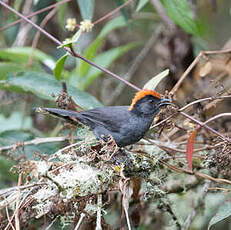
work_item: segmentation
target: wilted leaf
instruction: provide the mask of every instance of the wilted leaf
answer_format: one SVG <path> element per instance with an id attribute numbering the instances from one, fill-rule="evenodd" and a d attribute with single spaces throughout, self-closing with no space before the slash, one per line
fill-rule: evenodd
<path id="1" fill-rule="evenodd" d="M 212 68 L 212 66 L 211 62 L 207 62 L 200 70 L 200 76 L 203 77 L 204 77 L 211 72 Z"/>
<path id="2" fill-rule="evenodd" d="M 189 170 L 192 170 L 192 158 L 194 151 L 194 145 L 196 134 L 197 136 L 198 129 L 195 129 L 191 134 L 189 138 L 188 137 L 187 146 L 186 157 L 187 159 Z"/>

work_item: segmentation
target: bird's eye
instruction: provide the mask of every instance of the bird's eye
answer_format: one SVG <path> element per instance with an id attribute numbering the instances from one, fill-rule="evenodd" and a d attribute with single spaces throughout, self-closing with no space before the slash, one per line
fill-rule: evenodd
<path id="1" fill-rule="evenodd" d="M 147 101 L 151 104 L 155 101 L 152 100 Z"/>

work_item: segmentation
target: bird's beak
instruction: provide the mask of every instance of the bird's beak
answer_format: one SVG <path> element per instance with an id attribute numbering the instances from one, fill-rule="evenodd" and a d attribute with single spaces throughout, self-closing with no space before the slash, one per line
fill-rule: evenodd
<path id="1" fill-rule="evenodd" d="M 171 99 L 163 98 L 162 98 L 159 104 L 159 106 L 167 105 L 171 105 L 172 104 L 172 100 Z"/>

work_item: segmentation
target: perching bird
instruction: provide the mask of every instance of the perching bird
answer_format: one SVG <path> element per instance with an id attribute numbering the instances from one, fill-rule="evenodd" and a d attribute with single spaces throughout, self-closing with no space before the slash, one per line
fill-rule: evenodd
<path id="1" fill-rule="evenodd" d="M 80 123 L 79 122 L 89 127 L 93 132 L 97 139 L 107 140 L 109 136 L 112 136 L 119 147 L 121 147 L 136 143 L 143 137 L 149 129 L 155 116 L 157 115 L 161 107 L 170 104 L 170 100 L 163 97 L 158 93 L 152 90 L 145 90 L 147 89 L 137 92 L 130 106 L 113 106 L 101 107 L 89 110 L 82 112 L 77 112 L 69 110 L 58 109 L 54 108 L 37 108 L 37 111 L 47 113 L 63 119 L 68 122 L 76 125 Z"/>

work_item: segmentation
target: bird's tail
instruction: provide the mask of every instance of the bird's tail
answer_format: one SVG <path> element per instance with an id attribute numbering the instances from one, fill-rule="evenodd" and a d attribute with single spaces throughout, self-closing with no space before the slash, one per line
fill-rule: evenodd
<path id="1" fill-rule="evenodd" d="M 74 111 L 61 109 L 52 108 L 48 108 L 39 107 L 35 108 L 35 112 L 44 114 L 48 114 L 58 118 L 60 118 L 66 121 L 75 125 L 79 124 L 78 119 L 79 117 L 80 119 L 80 114 Z"/>

